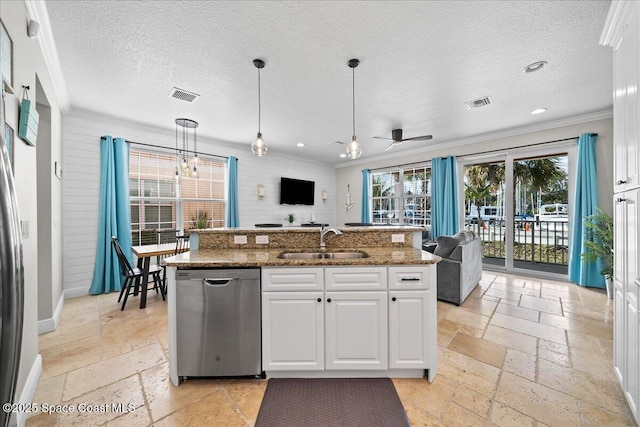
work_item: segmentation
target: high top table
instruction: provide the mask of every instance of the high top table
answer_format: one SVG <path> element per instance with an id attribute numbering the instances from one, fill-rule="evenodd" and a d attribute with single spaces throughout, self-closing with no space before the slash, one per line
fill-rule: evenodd
<path id="1" fill-rule="evenodd" d="M 172 255 L 176 253 L 176 243 L 165 243 L 163 244 L 153 244 L 149 245 L 133 246 L 132 249 L 133 254 L 138 258 L 137 266 L 142 272 L 140 307 L 141 309 L 146 307 L 146 302 L 148 281 L 148 277 L 150 266 L 150 261 L 153 256 Z M 189 250 L 187 247 L 177 252 L 185 252 Z M 134 295 L 138 292 L 136 291 Z"/>

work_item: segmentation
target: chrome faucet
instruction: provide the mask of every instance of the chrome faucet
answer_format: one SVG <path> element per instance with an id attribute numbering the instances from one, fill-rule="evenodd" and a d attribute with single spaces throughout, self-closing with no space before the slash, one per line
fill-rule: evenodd
<path id="1" fill-rule="evenodd" d="M 335 228 L 330 228 L 325 230 L 323 225 L 321 230 L 320 241 L 320 248 L 323 249 L 325 248 L 325 238 L 328 233 L 331 232 L 336 233 L 334 234 L 339 235 L 343 234 L 341 231 Z"/>

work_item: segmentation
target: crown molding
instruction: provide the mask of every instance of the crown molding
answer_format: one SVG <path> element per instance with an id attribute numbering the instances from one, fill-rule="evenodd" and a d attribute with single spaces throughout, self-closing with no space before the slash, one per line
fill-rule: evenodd
<path id="1" fill-rule="evenodd" d="M 67 114 L 71 110 L 71 106 L 66 84 L 65 83 L 54 39 L 47 9 L 45 1 L 29 0 L 25 0 L 28 17 L 36 21 L 40 24 L 40 30 L 37 37 L 46 67 L 49 72 L 60 108 L 63 114 Z"/>
<path id="2" fill-rule="evenodd" d="M 633 5 L 633 1 L 623 0 L 614 0 L 611 4 L 600 38 L 599 44 L 605 46 L 612 46 L 616 51 L 622 40 L 623 29 L 626 22 L 630 19 Z"/>
<path id="3" fill-rule="evenodd" d="M 575 116 L 544 122 L 492 132 L 454 140 L 439 142 L 428 147 L 396 152 L 392 154 L 386 154 L 335 165 L 335 169 L 349 167 L 357 165 L 364 165 L 380 161 L 391 161 L 392 159 L 422 154 L 445 148 L 451 148 L 470 145 L 482 142 L 505 138 L 567 126 L 611 118 L 613 117 L 613 109 L 607 110 Z M 472 150 L 467 155 L 473 155 Z"/>

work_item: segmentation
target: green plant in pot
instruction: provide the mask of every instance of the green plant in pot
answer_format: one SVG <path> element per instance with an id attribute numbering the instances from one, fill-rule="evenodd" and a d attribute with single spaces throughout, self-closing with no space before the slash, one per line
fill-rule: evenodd
<path id="1" fill-rule="evenodd" d="M 193 224 L 193 228 L 196 229 L 204 229 L 209 228 L 210 220 L 209 216 L 207 211 L 201 211 L 196 214 L 196 216 L 191 218 L 191 220 Z"/>
<path id="2" fill-rule="evenodd" d="M 291 224 L 295 221 L 295 215 L 293 213 L 289 213 L 285 219 Z"/>
<path id="3" fill-rule="evenodd" d="M 586 252 L 581 254 L 582 260 L 586 262 L 597 262 L 602 259 L 602 267 L 599 272 L 607 280 L 607 293 L 610 298 L 614 297 L 611 289 L 613 278 L 613 255 L 613 240 L 614 236 L 613 225 L 613 218 L 597 206 L 595 214 L 584 217 L 584 223 L 587 233 L 584 237 L 585 241 Z"/>

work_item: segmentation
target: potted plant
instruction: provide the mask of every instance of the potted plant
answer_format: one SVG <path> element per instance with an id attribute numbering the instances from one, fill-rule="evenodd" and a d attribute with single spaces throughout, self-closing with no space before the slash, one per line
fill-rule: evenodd
<path id="1" fill-rule="evenodd" d="M 193 228 L 196 229 L 204 229 L 209 228 L 210 220 L 209 216 L 207 211 L 201 211 L 197 213 L 195 217 L 192 217 Z"/>
<path id="2" fill-rule="evenodd" d="M 613 255 L 613 219 L 608 214 L 598 207 L 595 214 L 584 217 L 584 224 L 588 234 L 584 235 L 586 251 L 580 255 L 585 262 L 597 262 L 601 259 L 602 267 L 599 273 L 604 276 L 606 283 L 607 296 L 612 300 L 613 296 L 612 288 L 613 286 Z"/>
<path id="3" fill-rule="evenodd" d="M 285 219 L 289 222 L 290 225 L 292 225 L 295 220 L 295 215 L 293 213 L 289 213 Z"/>

